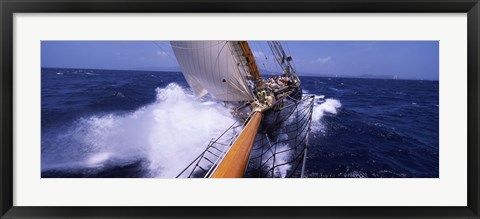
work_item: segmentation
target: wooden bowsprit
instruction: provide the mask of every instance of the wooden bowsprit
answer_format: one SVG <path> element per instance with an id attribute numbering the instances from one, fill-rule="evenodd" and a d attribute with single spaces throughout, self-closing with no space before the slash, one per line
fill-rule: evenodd
<path id="1" fill-rule="evenodd" d="M 216 168 L 210 178 L 238 178 L 243 177 L 248 164 L 248 162 L 259 127 L 263 116 L 261 112 L 254 112 L 247 124 L 230 149 L 223 159 Z"/>

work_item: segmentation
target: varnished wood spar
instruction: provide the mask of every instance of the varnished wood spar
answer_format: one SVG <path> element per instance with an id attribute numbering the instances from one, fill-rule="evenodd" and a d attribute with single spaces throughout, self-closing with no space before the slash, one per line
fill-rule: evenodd
<path id="1" fill-rule="evenodd" d="M 247 41 L 238 41 L 239 44 L 247 63 L 247 65 L 253 77 L 257 79 L 257 86 L 261 86 L 265 83 L 264 82 L 256 64 L 256 62 L 253 54 L 251 50 Z"/>
<path id="2" fill-rule="evenodd" d="M 247 167 L 249 158 L 253 145 L 259 126 L 263 116 L 261 112 L 255 112 L 245 127 L 224 158 L 220 163 L 213 173 L 209 178 L 239 178 L 243 177 L 246 167 Z"/>

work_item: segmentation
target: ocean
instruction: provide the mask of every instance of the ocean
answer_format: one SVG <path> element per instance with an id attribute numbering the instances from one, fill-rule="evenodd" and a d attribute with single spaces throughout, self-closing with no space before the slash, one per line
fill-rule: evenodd
<path id="1" fill-rule="evenodd" d="M 173 178 L 204 150 L 210 140 L 220 134 L 233 123 L 234 119 L 224 104 L 211 99 L 197 100 L 180 72 L 168 72 L 42 68 L 41 87 L 41 178 L 80 178 L 85 177 L 108 178 Z M 312 119 L 312 131 L 310 135 L 305 173 L 305 177 L 316 178 L 439 178 L 439 85 L 437 81 L 311 77 L 301 76 L 303 94 L 316 96 Z"/>

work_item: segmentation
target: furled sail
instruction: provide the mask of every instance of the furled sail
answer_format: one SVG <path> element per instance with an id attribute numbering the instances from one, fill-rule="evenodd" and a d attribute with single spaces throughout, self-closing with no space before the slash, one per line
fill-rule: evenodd
<path id="1" fill-rule="evenodd" d="M 252 100 L 254 97 L 246 79 L 251 76 L 247 68 L 245 67 L 244 62 L 240 57 L 240 52 L 236 50 L 235 42 L 227 41 L 170 41 L 177 60 L 188 83 L 197 96 L 201 97 L 209 93 L 214 97 L 220 100 L 227 101 L 245 101 Z"/>

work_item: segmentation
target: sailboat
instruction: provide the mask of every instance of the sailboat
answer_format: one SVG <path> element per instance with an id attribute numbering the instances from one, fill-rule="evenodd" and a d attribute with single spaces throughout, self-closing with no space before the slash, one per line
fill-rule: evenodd
<path id="1" fill-rule="evenodd" d="M 292 57 L 286 55 L 281 42 L 276 41 L 268 42 L 272 57 L 280 70 L 277 74 L 269 78 L 263 78 L 254 55 L 247 41 L 171 41 L 170 44 L 187 82 L 198 99 L 208 95 L 219 101 L 223 101 L 231 107 L 231 112 L 238 119 L 221 135 L 211 140 L 204 151 L 185 168 L 177 177 L 231 178 L 250 177 L 303 177 L 304 175 L 314 96 L 302 96 L 301 81 L 292 64 Z"/>

